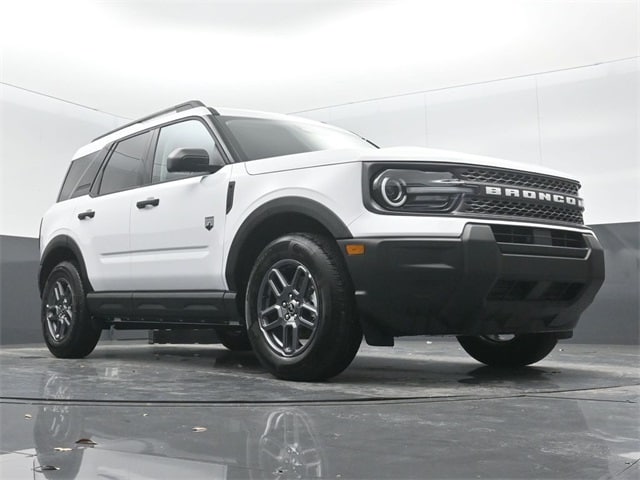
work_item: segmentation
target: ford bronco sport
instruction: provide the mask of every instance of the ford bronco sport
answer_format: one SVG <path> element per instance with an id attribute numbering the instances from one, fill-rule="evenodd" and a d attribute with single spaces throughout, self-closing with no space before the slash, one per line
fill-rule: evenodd
<path id="1" fill-rule="evenodd" d="M 307 119 L 259 112 L 210 108 L 193 100 L 145 117 L 93 140 L 74 155 L 56 203 L 46 212 L 41 224 L 39 286 L 42 300 L 41 319 L 46 345 L 57 358 L 85 357 L 94 349 L 102 329 L 215 329 L 225 346 L 233 350 L 252 349 L 269 372 L 284 379 L 313 381 L 334 377 L 352 362 L 363 336 L 370 345 L 392 346 L 397 335 L 455 335 L 468 354 L 487 365 L 518 366 L 535 363 L 550 353 L 558 339 L 570 338 L 581 314 L 592 301 L 604 278 L 603 250 L 591 230 L 583 225 L 583 205 L 577 181 L 542 167 L 465 154 L 421 148 L 379 148 L 356 134 Z"/>

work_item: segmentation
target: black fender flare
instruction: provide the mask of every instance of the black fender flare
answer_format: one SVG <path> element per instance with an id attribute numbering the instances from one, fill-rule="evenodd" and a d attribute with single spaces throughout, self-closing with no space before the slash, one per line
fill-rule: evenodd
<path id="1" fill-rule="evenodd" d="M 79 272 L 87 291 L 93 291 L 93 289 L 88 278 L 85 262 L 79 246 L 70 236 L 62 234 L 55 237 L 48 243 L 41 256 L 38 272 L 38 286 L 41 295 L 47 278 L 43 278 L 45 265 L 48 259 L 55 250 L 60 249 L 70 250 L 77 260 L 80 271 Z"/>
<path id="2" fill-rule="evenodd" d="M 336 240 L 352 238 L 351 232 L 342 220 L 331 210 L 323 204 L 305 197 L 289 196 L 275 199 L 267 202 L 256 209 L 247 217 L 238 230 L 232 242 L 227 259 L 225 271 L 225 277 L 230 290 L 235 291 L 237 286 L 233 277 L 241 255 L 242 247 L 255 228 L 266 219 L 275 215 L 286 213 L 304 215 L 320 223 Z"/>

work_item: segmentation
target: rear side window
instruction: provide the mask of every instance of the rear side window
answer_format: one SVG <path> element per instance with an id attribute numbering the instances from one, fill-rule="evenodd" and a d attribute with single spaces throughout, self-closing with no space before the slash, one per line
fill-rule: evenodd
<path id="1" fill-rule="evenodd" d="M 104 170 L 100 188 L 100 195 L 112 193 L 143 185 L 145 174 L 144 160 L 149 144 L 152 135 L 150 131 L 124 140 L 118 143 L 109 160 Z"/>
<path id="2" fill-rule="evenodd" d="M 88 194 L 94 179 L 100 167 L 100 152 L 96 152 L 79 158 L 73 161 L 70 166 L 58 197 L 58 201 L 62 201 Z"/>

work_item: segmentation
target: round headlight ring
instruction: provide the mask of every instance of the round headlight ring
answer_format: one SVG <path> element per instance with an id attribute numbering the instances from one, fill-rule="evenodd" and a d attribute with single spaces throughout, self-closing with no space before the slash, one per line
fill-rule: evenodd
<path id="1" fill-rule="evenodd" d="M 398 179 L 387 176 L 385 176 L 380 183 L 380 193 L 382 198 L 389 206 L 397 208 L 402 206 L 407 202 L 406 184 L 402 179 Z M 390 193 L 386 190 L 389 189 Z"/>

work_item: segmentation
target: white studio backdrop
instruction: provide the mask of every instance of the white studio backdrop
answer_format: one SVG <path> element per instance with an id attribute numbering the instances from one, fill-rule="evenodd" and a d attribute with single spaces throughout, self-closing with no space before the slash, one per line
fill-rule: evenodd
<path id="1" fill-rule="evenodd" d="M 566 70 L 327 107 L 298 113 L 302 116 L 327 122 L 358 132 L 382 146 L 415 145 L 456 150 L 548 166 L 575 176 L 583 182 L 582 194 L 586 199 L 586 220 L 589 225 L 640 221 L 639 189 L 640 179 L 638 118 L 640 78 L 640 61 L 636 58 Z M 73 153 L 96 136 L 125 123 L 128 119 L 0 83 L 0 235 L 37 238 L 40 217 L 55 200 Z"/>
<path id="2" fill-rule="evenodd" d="M 56 200 L 60 187 L 73 155 L 78 148 L 93 138 L 126 122 L 125 118 L 104 113 L 96 110 L 0 83 L 0 235 L 27 237 L 38 237 L 39 222 L 44 213 Z"/>

